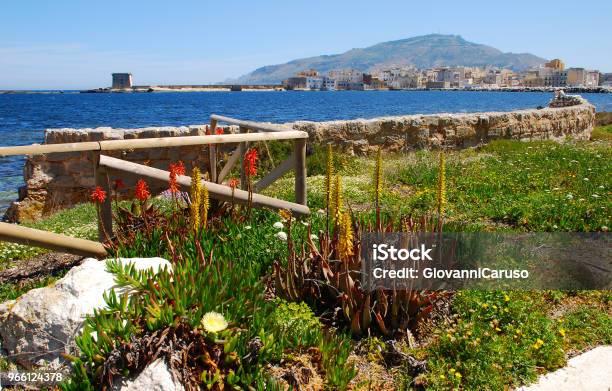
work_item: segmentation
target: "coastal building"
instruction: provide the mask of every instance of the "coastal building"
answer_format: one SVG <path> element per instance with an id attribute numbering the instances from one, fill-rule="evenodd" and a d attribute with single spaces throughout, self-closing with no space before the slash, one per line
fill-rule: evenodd
<path id="1" fill-rule="evenodd" d="M 563 61 L 559 59 L 554 59 L 544 64 L 544 67 L 554 69 L 559 71 L 563 71 L 565 69 L 565 65 Z"/>
<path id="2" fill-rule="evenodd" d="M 132 74 L 130 73 L 113 73 L 112 76 L 112 89 L 127 89 L 132 88 Z"/>
<path id="3" fill-rule="evenodd" d="M 283 85 L 286 89 L 290 90 L 299 89 L 306 89 L 306 86 L 307 78 L 302 76 L 298 76 L 296 77 L 291 77 L 283 81 Z"/>
<path id="4" fill-rule="evenodd" d="M 599 71 L 587 70 L 583 68 L 569 68 L 567 71 L 567 85 L 574 87 L 595 87 L 599 85 Z"/>

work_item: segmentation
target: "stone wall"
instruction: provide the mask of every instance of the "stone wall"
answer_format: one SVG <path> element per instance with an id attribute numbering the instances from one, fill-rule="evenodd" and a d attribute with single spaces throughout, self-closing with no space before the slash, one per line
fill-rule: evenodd
<path id="1" fill-rule="evenodd" d="M 71 152 L 32 156 L 27 157 L 24 169 L 25 186 L 19 189 L 19 199 L 10 206 L 5 216 L 8 221 L 29 221 L 38 219 L 53 212 L 88 200 L 89 195 L 95 184 L 91 152 Z M 205 125 L 179 127 L 155 127 L 135 129 L 118 129 L 106 128 L 84 129 L 50 129 L 45 131 L 45 144 L 147 138 L 204 135 L 206 131 Z M 207 149 L 197 146 L 143 149 L 105 152 L 107 155 L 158 168 L 167 170 L 170 163 L 183 160 L 187 170 L 191 170 L 195 164 L 207 170 L 208 158 Z M 121 177 L 126 186 L 123 197 L 131 197 L 130 190 L 134 188 L 134 180 Z M 150 183 L 152 192 L 156 193 L 166 190 Z M 111 176 L 109 180 L 119 179 Z"/>
<path id="2" fill-rule="evenodd" d="M 585 100 L 576 96 L 556 96 L 547 108 L 506 112 L 459 114 L 414 115 L 342 121 L 318 122 L 303 121 L 285 124 L 295 129 L 307 131 L 310 135 L 310 142 L 321 143 L 333 143 L 350 153 L 363 154 L 380 146 L 389 151 L 399 151 L 423 148 L 461 148 L 473 146 L 495 139 L 536 140 L 589 139 L 595 120 L 595 108 Z M 85 201 L 94 185 L 93 169 L 90 153 L 67 153 L 31 157 L 27 159 L 24 170 L 25 187 L 19 191 L 19 201 L 14 202 L 7 212 L 7 219 L 15 221 L 37 219 L 54 211 Z M 54 129 L 45 131 L 45 143 L 55 143 L 196 135 L 206 134 L 204 124 L 184 127 L 158 127 L 135 129 L 115 129 L 107 128 L 85 129 Z M 205 147 L 193 146 L 176 148 L 158 148 L 108 153 L 112 156 L 159 168 L 166 169 L 171 162 L 183 160 L 189 171 L 195 164 L 207 170 L 207 151 Z M 128 188 L 133 188 L 133 183 L 123 178 Z M 153 193 L 165 190 L 161 188 L 152 188 Z M 124 196 L 130 196 L 129 191 Z"/>
<path id="3" fill-rule="evenodd" d="M 302 121 L 290 124 L 293 128 L 306 131 L 311 135 L 310 141 L 318 143 L 332 142 L 355 154 L 365 153 L 380 146 L 389 151 L 397 151 L 427 148 L 462 148 L 479 145 L 494 139 L 512 139 L 525 141 L 536 140 L 561 140 L 567 137 L 583 140 L 589 140 L 594 124 L 595 116 L 595 107 L 579 96 L 557 96 L 552 100 L 547 108 L 523 110 L 508 112 L 493 112 L 466 114 L 413 115 L 342 121 L 316 122 Z"/>

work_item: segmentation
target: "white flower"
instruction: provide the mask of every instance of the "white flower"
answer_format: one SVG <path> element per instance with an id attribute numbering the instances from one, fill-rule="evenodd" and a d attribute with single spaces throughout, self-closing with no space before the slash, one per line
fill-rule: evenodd
<path id="1" fill-rule="evenodd" d="M 252 227 L 248 225 L 243 228 L 246 230 L 250 230 Z"/>
<path id="2" fill-rule="evenodd" d="M 93 340 L 97 342 L 98 340 L 97 332 L 96 331 L 92 331 L 90 334 L 90 336 L 91 336 Z"/>
<path id="3" fill-rule="evenodd" d="M 284 226 L 282 222 L 278 221 L 273 224 L 273 227 L 277 229 L 283 229 Z"/>
<path id="4" fill-rule="evenodd" d="M 599 198 L 599 195 L 597 194 L 593 194 L 592 197 L 595 198 Z"/>
<path id="5" fill-rule="evenodd" d="M 557 229 L 559 227 L 557 225 L 553 225 L 553 229 Z"/>
<path id="6" fill-rule="evenodd" d="M 603 189 L 606 188 L 602 185 L 599 186 L 600 189 Z"/>
<path id="7" fill-rule="evenodd" d="M 301 221 L 301 224 L 305 226 L 307 226 L 310 224 L 306 221 Z"/>
<path id="8" fill-rule="evenodd" d="M 573 195 L 570 193 L 568 194 L 567 194 L 566 198 L 569 200 L 573 199 Z"/>
<path id="9" fill-rule="evenodd" d="M 223 315 L 219 313 L 211 311 L 205 314 L 202 319 L 201 323 L 205 330 L 209 332 L 218 332 L 224 330 L 229 326 Z"/>
<path id="10" fill-rule="evenodd" d="M 585 177 L 585 178 L 582 179 L 585 181 L 589 181 L 589 179 Z"/>
<path id="11" fill-rule="evenodd" d="M 556 191 L 560 190 L 560 188 L 556 187 L 552 189 L 554 190 L 552 191 Z"/>
<path id="12" fill-rule="evenodd" d="M 275 237 L 280 240 L 285 241 L 287 241 L 288 238 L 287 233 L 283 232 L 284 231 L 279 231 L 279 232 L 275 234 Z"/>
<path id="13" fill-rule="evenodd" d="M 313 234 L 311 234 L 310 237 L 310 239 L 314 241 L 319 239 L 319 237 L 317 235 Z"/>
<path id="14" fill-rule="evenodd" d="M 321 209 L 318 209 L 317 212 L 317 214 L 321 215 L 325 215 L 326 214 L 325 210 Z"/>

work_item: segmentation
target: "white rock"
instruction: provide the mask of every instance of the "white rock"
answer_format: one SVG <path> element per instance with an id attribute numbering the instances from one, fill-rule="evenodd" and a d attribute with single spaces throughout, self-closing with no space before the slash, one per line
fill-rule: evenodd
<path id="1" fill-rule="evenodd" d="M 123 379 L 115 382 L 113 386 L 113 391 L 181 391 L 185 389 L 179 382 L 174 380 L 170 371 L 163 359 L 157 359 L 157 360 L 148 365 L 141 373 L 131 380 L 127 379 Z"/>
<path id="2" fill-rule="evenodd" d="M 601 346 L 570 359 L 567 366 L 555 371 L 541 376 L 535 384 L 525 387 L 518 388 L 518 391 L 608 391 L 612 389 L 612 346 Z"/>
<path id="3" fill-rule="evenodd" d="M 74 337 L 81 329 L 86 315 L 92 314 L 94 309 L 106 306 L 102 295 L 116 285 L 113 274 L 107 272 L 105 262 L 90 258 L 72 269 L 52 286 L 30 290 L 16 300 L 0 305 L 0 336 L 2 340 L 2 346 L 14 360 L 22 363 L 49 364 L 53 366 L 61 365 L 60 352 L 75 353 Z M 158 271 L 166 265 L 170 268 L 171 264 L 163 258 L 131 259 L 119 259 L 123 263 L 134 263 L 137 269 L 143 270 L 149 268 Z"/>

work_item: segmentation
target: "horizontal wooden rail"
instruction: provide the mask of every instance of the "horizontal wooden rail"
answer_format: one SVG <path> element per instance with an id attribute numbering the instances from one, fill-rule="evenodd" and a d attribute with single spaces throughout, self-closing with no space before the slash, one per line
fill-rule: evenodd
<path id="1" fill-rule="evenodd" d="M 219 115 L 211 114 L 211 119 L 219 122 L 223 122 L 231 125 L 235 125 L 257 131 L 266 132 L 278 132 L 291 131 L 292 128 L 282 125 L 262 123 L 250 121 L 241 120 Z"/>
<path id="2" fill-rule="evenodd" d="M 103 257 L 107 255 L 107 251 L 101 243 L 93 241 L 71 237 L 63 235 L 35 229 L 7 223 L 0 223 L 0 240 L 18 243 L 25 245 L 40 247 L 52 250 L 64 252 L 77 255 Z"/>
<path id="3" fill-rule="evenodd" d="M 88 142 L 57 144 L 47 144 L 41 145 L 37 144 L 26 146 L 0 147 L 0 157 L 15 155 L 35 155 L 51 153 L 79 152 L 88 151 L 102 151 L 121 150 L 187 146 L 228 143 L 233 143 L 274 140 L 308 139 L 308 133 L 301 131 L 289 130 L 270 133 L 253 133 L 218 135 L 192 136 L 153 138 L 124 140 L 107 140 L 96 142 Z"/>
<path id="4" fill-rule="evenodd" d="M 142 165 L 111 157 L 102 154 L 99 159 L 99 165 L 105 167 L 109 170 L 122 172 L 126 174 L 166 183 L 169 181 L 169 172 L 159 169 Z M 311 210 L 304 204 L 294 203 L 255 193 L 252 196 L 252 203 L 253 207 L 264 207 L 275 210 L 286 209 L 290 210 L 298 215 L 309 215 Z M 207 188 L 211 197 L 223 201 L 231 202 L 232 198 L 236 203 L 244 204 L 248 203 L 249 195 L 247 191 L 236 189 L 233 190 L 233 198 L 231 188 L 227 186 L 207 181 L 201 181 Z M 191 178 L 187 176 L 177 176 L 177 182 L 184 190 L 188 190 L 191 186 Z"/>

